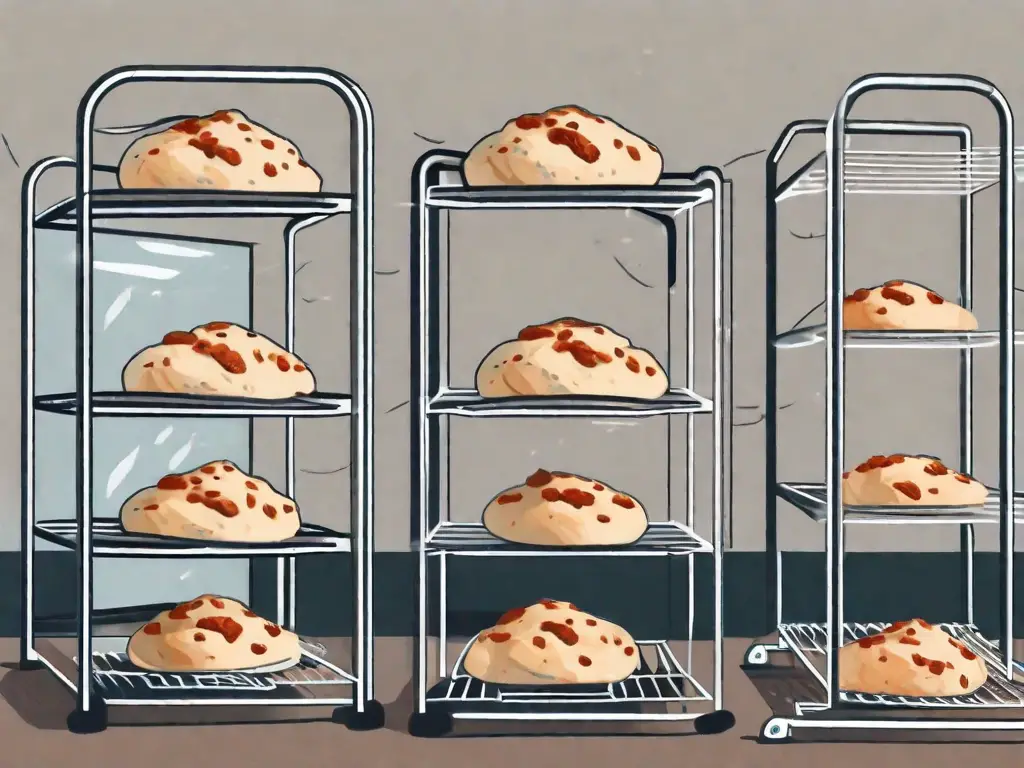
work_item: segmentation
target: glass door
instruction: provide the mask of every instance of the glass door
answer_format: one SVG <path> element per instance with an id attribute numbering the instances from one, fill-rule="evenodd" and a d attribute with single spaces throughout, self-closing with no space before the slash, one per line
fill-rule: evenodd
<path id="1" fill-rule="evenodd" d="M 141 348 L 157 343 L 170 330 L 188 330 L 209 321 L 226 321 L 251 327 L 252 245 L 246 244 L 147 235 L 135 232 L 103 230 L 94 234 L 94 386 L 97 391 L 121 391 L 121 369 Z M 94 420 L 94 517 L 118 518 L 122 503 L 140 488 L 154 485 L 163 474 L 187 470 L 212 460 L 229 459 L 251 473 L 251 420 L 121 417 Z M 208 591 L 249 602 L 249 568 L 246 559 L 96 559 L 94 597 L 96 610 L 182 601 Z M 36 377 L 38 395 L 75 391 L 75 231 L 43 229 L 36 233 L 37 286 Z M 75 481 L 75 420 L 71 416 L 37 412 L 36 489 L 37 521 L 76 518 Z M 56 548 L 40 541 L 39 549 Z"/>

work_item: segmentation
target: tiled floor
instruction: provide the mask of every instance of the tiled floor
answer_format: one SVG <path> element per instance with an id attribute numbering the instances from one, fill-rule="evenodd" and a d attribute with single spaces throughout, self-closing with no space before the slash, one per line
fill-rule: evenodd
<path id="1" fill-rule="evenodd" d="M 404 732 L 411 706 L 410 671 L 411 643 L 405 639 L 385 638 L 377 641 L 377 697 L 386 705 L 389 721 L 384 730 L 356 734 L 329 722 L 262 722 L 243 725 L 209 725 L 213 715 L 232 716 L 223 710 L 173 710 L 177 726 L 143 724 L 164 712 L 144 711 L 111 710 L 112 725 L 106 732 L 89 737 L 67 734 L 64 721 L 73 700 L 47 671 L 23 672 L 6 669 L 0 672 L 0 765 L 21 768 L 116 766 L 224 768 L 229 765 L 252 766 L 389 768 L 465 766 L 551 768 L 598 766 L 721 768 L 768 766 L 895 766 L 922 765 L 939 768 L 983 760 L 987 766 L 1019 766 L 1024 760 L 1024 733 L 1017 741 L 987 738 L 985 744 L 965 743 L 950 735 L 932 735 L 932 744 L 912 743 L 913 736 L 882 744 L 870 743 L 878 734 L 862 733 L 857 743 L 826 743 L 807 741 L 778 745 L 757 744 L 762 724 L 772 714 L 768 702 L 783 710 L 799 688 L 806 687 L 808 679 L 783 668 L 751 677 L 739 667 L 747 642 L 727 640 L 726 703 L 738 720 L 735 729 L 721 736 L 681 736 L 642 735 L 637 727 L 595 739 L 607 729 L 597 723 L 576 727 L 574 736 L 526 735 L 517 732 L 502 738 L 481 738 L 478 729 L 458 728 L 453 736 L 439 740 L 414 739 Z M 330 715 L 322 710 L 284 713 L 279 711 L 263 713 L 268 718 Z M 16 640 L 1 640 L 0 653 L 6 659 L 16 659 Z M 697 667 L 705 665 L 710 651 L 704 644 L 694 651 Z"/>

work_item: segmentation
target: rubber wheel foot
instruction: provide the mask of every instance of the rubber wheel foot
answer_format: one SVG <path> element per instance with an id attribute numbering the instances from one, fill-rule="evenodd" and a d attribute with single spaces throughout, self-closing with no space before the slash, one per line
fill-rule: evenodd
<path id="1" fill-rule="evenodd" d="M 368 700 L 363 711 L 359 712 L 354 706 L 336 708 L 332 714 L 332 721 L 346 726 L 350 731 L 369 731 L 376 730 L 384 726 L 386 719 L 384 707 L 377 700 Z"/>
<path id="2" fill-rule="evenodd" d="M 453 730 L 454 725 L 452 716 L 446 712 L 434 710 L 429 710 L 424 713 L 414 713 L 409 717 L 408 732 L 413 736 L 419 738 L 436 738 L 447 735 Z"/>
<path id="3" fill-rule="evenodd" d="M 34 671 L 42 669 L 45 666 L 41 660 L 35 659 L 37 660 L 20 660 L 18 663 L 18 669 L 21 671 Z"/>
<path id="4" fill-rule="evenodd" d="M 697 733 L 703 735 L 719 734 L 729 730 L 735 726 L 736 722 L 735 716 L 729 710 L 719 710 L 702 715 L 697 718 L 694 724 Z"/>
<path id="5" fill-rule="evenodd" d="M 70 732 L 76 734 L 95 734 L 106 730 L 108 723 L 108 715 L 106 703 L 101 700 L 93 700 L 91 710 L 85 711 L 76 708 L 67 716 L 67 727 Z"/>

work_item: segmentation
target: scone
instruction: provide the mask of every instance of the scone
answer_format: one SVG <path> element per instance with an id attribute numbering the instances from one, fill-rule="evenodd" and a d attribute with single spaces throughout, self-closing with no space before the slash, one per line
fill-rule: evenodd
<path id="1" fill-rule="evenodd" d="M 230 396 L 264 399 L 282 399 L 314 392 L 317 386 L 314 375 L 300 358 L 288 352 L 270 339 L 242 326 L 224 322 L 211 322 L 188 331 L 173 331 L 165 335 L 160 344 L 145 348 L 129 361 L 121 374 L 125 391 Z"/>
<path id="2" fill-rule="evenodd" d="M 581 611 L 571 603 L 545 599 L 527 607 L 510 610 L 499 618 L 496 625 L 479 633 L 464 657 L 464 670 L 473 677 L 488 683 L 519 685 L 596 684 L 621 682 L 635 672 L 639 663 L 639 650 L 633 638 L 621 627 Z"/>
<path id="3" fill-rule="evenodd" d="M 657 184 L 663 171 L 663 158 L 657 147 L 608 117 L 594 114 L 577 106 L 566 105 L 535 114 L 525 114 L 508 121 L 502 129 L 483 138 L 469 151 L 463 164 L 463 174 L 466 185 L 474 187 L 536 185 L 605 185 L 628 186 Z"/>
<path id="4" fill-rule="evenodd" d="M 121 526 L 129 533 L 212 541 L 248 543 L 283 541 L 296 535 L 301 524 L 299 510 L 295 501 L 279 493 L 264 479 L 246 474 L 228 460 L 208 463 L 186 472 L 162 476 L 155 486 L 142 489 L 126 501 L 120 509 Z"/>
<path id="5" fill-rule="evenodd" d="M 573 318 L 561 318 L 544 324 L 523 328 L 515 339 L 501 343 L 484 358 L 476 372 L 476 386 L 482 397 L 590 395 L 658 399 L 668 391 L 668 375 L 649 351 L 632 346 L 630 340 L 606 326 Z"/>
<path id="6" fill-rule="evenodd" d="M 188 118 L 162 131 L 141 137 L 128 147 L 119 163 L 118 180 L 121 187 L 127 189 L 229 190 L 239 191 L 320 193 L 322 185 L 321 176 L 306 163 L 296 145 L 287 139 L 250 120 L 244 113 L 236 110 L 221 110 L 209 115 Z"/>
<path id="7" fill-rule="evenodd" d="M 915 697 L 947 697 L 969 695 L 985 685 L 988 675 L 985 663 L 961 642 L 940 629 L 920 619 L 894 623 L 879 634 L 864 637 L 839 649 L 839 687 L 845 691 L 869 694 Z"/>
<path id="8" fill-rule="evenodd" d="M 844 506 L 965 506 L 984 505 L 989 492 L 984 485 L 973 478 L 948 468 L 937 459 L 930 456 L 911 456 L 896 454 L 888 456 L 874 456 L 843 475 L 841 491 Z"/>
<path id="9" fill-rule="evenodd" d="M 494 498 L 485 509 L 482 522 L 489 532 L 506 541 L 539 546 L 618 546 L 631 544 L 640 538 L 649 526 L 644 508 L 638 500 L 609 486 L 604 482 L 564 472 L 551 472 L 539 469 L 526 479 L 525 484 L 506 489 Z"/>
<path id="10" fill-rule="evenodd" d="M 978 328 L 977 320 L 970 311 L 942 297 L 924 286 L 904 281 L 890 281 L 872 288 L 859 288 L 843 300 L 843 325 L 845 330 L 901 330 L 924 331 L 972 331 Z"/>
<path id="11" fill-rule="evenodd" d="M 246 670 L 267 667 L 285 668 L 299 662 L 302 654 L 299 639 L 297 635 L 257 615 L 241 602 L 225 597 L 206 594 L 162 612 L 132 635 L 126 650 L 132 664 L 143 669 L 165 672 L 201 672 Z"/>

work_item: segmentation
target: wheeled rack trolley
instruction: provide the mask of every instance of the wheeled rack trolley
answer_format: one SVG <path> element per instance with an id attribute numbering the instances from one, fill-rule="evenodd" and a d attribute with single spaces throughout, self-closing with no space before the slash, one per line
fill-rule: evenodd
<path id="1" fill-rule="evenodd" d="M 94 732 L 106 728 L 108 705 L 188 706 L 201 705 L 332 706 L 336 719 L 358 729 L 379 727 L 384 713 L 373 697 L 372 563 L 373 559 L 373 120 L 370 104 L 360 86 L 342 74 L 323 68 L 140 66 L 114 69 L 95 82 L 80 103 L 77 122 L 77 158 L 56 157 L 39 162 L 26 174 L 23 189 L 23 437 L 22 538 L 24 587 L 20 661 L 23 668 L 48 667 L 78 698 L 67 723 L 72 732 Z M 284 219 L 285 345 L 290 352 L 295 346 L 296 237 L 302 229 L 339 214 L 350 216 L 351 366 L 351 391 L 347 395 L 322 393 L 279 400 L 173 395 L 155 396 L 97 389 L 95 383 L 110 376 L 94 364 L 99 334 L 105 331 L 102 308 L 94 300 L 96 269 L 131 274 L 99 263 L 94 245 L 102 222 L 117 219 L 192 219 L 208 217 L 270 217 Z M 344 417 L 351 418 L 351 526 L 347 534 L 305 523 L 295 537 L 279 543 L 244 545 L 154 538 L 125 534 L 117 520 L 93 517 L 99 501 L 96 453 L 119 433 L 134 428 L 126 419 L 148 420 L 158 430 L 168 423 L 198 432 L 228 423 L 248 429 L 248 455 L 224 456 L 251 472 L 253 421 L 264 417 L 285 420 L 284 494 L 295 498 L 295 418 Z M 94 163 L 95 114 L 104 97 L 126 83 L 300 84 L 325 86 L 345 102 L 350 115 L 350 189 L 343 193 L 306 194 L 117 189 L 100 186 L 96 178 L 116 176 L 117 168 Z M 317 552 L 351 553 L 354 615 L 351 666 L 344 668 L 327 659 L 323 648 L 304 641 L 300 664 L 285 671 L 252 672 L 158 673 L 138 669 L 129 663 L 123 648 L 99 651 L 94 625 L 94 564 L 97 558 L 216 558 L 249 559 L 265 557 L 276 563 L 276 623 L 293 630 L 296 618 L 296 559 Z M 54 353 L 37 334 L 36 284 L 44 265 L 36 262 L 36 242 L 41 232 L 73 230 L 77 240 L 70 257 L 75 266 L 74 315 L 74 392 L 39 391 L 37 379 L 40 357 Z M 70 668 L 36 627 L 37 542 L 43 540 L 77 554 L 77 654 Z M 74 519 L 46 519 L 36 505 L 40 487 L 61 481 L 36 471 L 41 453 L 55 448 L 38 444 L 39 413 L 74 420 L 74 479 L 77 507 Z M 74 167 L 77 181 L 75 195 L 40 212 L 36 208 L 36 186 L 51 169 Z M 252 320 L 252 259 L 241 282 L 249 286 L 239 304 Z M 143 620 L 170 606 L 149 604 L 126 612 Z M 158 446 L 172 429 L 167 426 L 155 440 Z"/>
<path id="2" fill-rule="evenodd" d="M 724 270 L 729 187 L 718 168 L 703 168 L 692 174 L 665 174 L 658 186 L 643 188 L 470 188 L 462 185 L 460 169 L 465 153 L 437 149 L 422 155 L 412 174 L 411 346 L 411 498 L 414 545 L 419 561 L 419 595 L 414 684 L 415 698 L 409 731 L 418 736 L 440 736 L 452 730 L 455 720 L 520 721 L 694 721 L 698 732 L 720 732 L 732 726 L 735 718 L 723 708 L 722 606 L 723 511 L 726 489 L 724 466 L 729 318 Z M 454 210 L 536 210 L 541 209 L 626 209 L 646 214 L 664 228 L 668 241 L 669 305 L 676 281 L 677 216 L 685 222 L 686 261 L 685 265 L 688 356 L 684 385 L 653 401 L 626 398 L 552 397 L 487 400 L 474 389 L 456 388 L 449 379 L 450 330 L 442 325 L 444 268 L 441 250 L 442 217 Z M 690 664 L 677 659 L 666 640 L 639 641 L 647 660 L 637 673 L 622 682 L 581 693 L 550 688 L 515 692 L 471 678 L 461 665 L 465 650 L 450 668 L 447 657 L 447 568 L 450 557 L 511 557 L 533 555 L 566 556 L 598 555 L 684 557 L 689 561 L 690 641 L 693 637 L 694 557 L 711 557 L 714 563 L 714 664 L 711 681 L 698 681 Z M 651 524 L 646 534 L 630 548 L 555 550 L 516 545 L 495 538 L 481 524 L 454 522 L 441 487 L 450 448 L 445 421 L 457 418 L 637 418 L 657 415 L 685 417 L 689 446 L 686 463 L 689 474 L 684 515 Z M 694 210 L 706 204 L 713 210 L 713 371 L 710 399 L 694 392 Z M 710 541 L 694 531 L 693 456 L 695 448 L 691 418 L 706 414 L 713 420 L 712 527 Z M 438 683 L 431 679 L 427 643 L 435 607 L 439 617 Z M 432 606 L 428 561 L 438 562 L 440 593 Z"/>
<path id="3" fill-rule="evenodd" d="M 1024 730 L 1024 668 L 1013 658 L 1013 604 L 1015 523 L 1024 511 L 1024 500 L 1015 490 L 1013 424 L 1015 397 L 1014 347 L 1023 337 L 1014 330 L 1014 195 L 1016 154 L 1011 110 L 998 88 L 976 76 L 868 75 L 848 86 L 830 121 L 799 121 L 788 126 L 768 156 L 766 174 L 767 333 L 766 394 L 767 583 L 769 590 L 769 623 L 778 627 L 778 643 L 757 643 L 747 650 L 746 665 L 765 665 L 776 652 L 792 653 L 821 686 L 821 698 L 796 702 L 794 714 L 777 714 L 764 725 L 762 739 L 784 741 L 795 728 L 834 729 Z M 983 508 L 919 508 L 906 515 L 891 507 L 846 509 L 841 490 L 844 462 L 846 349 L 870 349 L 881 356 L 899 349 L 959 349 L 959 469 L 968 475 L 974 471 L 973 352 L 980 347 L 998 347 L 999 462 L 998 481 Z M 887 623 L 855 623 L 844 621 L 845 526 L 858 524 L 918 525 L 943 524 L 959 526 L 964 581 L 963 614 L 959 621 L 939 625 L 985 661 L 990 676 L 983 688 L 969 695 L 920 698 L 847 692 L 839 687 L 838 649 L 845 644 L 881 631 Z M 993 186 L 999 195 L 999 326 L 997 330 L 961 332 L 843 330 L 847 194 L 957 195 L 960 201 L 959 305 L 972 309 L 974 196 Z M 826 354 L 826 482 L 799 484 L 778 476 L 778 358 L 786 349 L 823 343 Z M 778 205 L 788 197 L 825 192 L 827 209 L 826 322 L 780 331 L 776 311 L 780 268 L 778 258 Z M 827 619 L 824 624 L 795 622 L 783 616 L 781 551 L 778 527 L 779 499 L 826 525 Z M 975 148 L 971 128 L 962 124 L 850 120 L 850 109 L 863 94 L 881 90 L 966 92 L 986 97 L 998 115 L 999 147 Z M 986 639 L 975 624 L 974 597 L 975 528 L 978 523 L 999 526 L 1001 611 L 998 638 Z M 959 140 L 953 151 L 860 150 L 847 147 L 847 137 L 865 135 L 946 136 Z M 783 181 L 779 177 L 779 164 L 795 138 L 803 134 L 824 135 L 825 148 Z M 910 617 L 877 617 L 890 622 Z"/>

